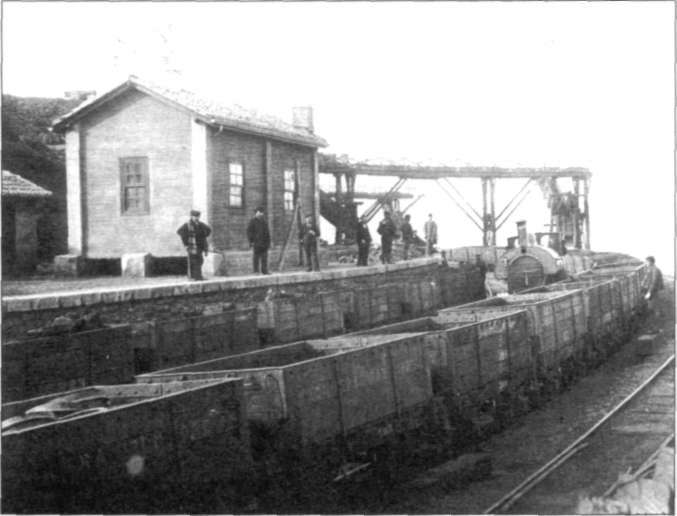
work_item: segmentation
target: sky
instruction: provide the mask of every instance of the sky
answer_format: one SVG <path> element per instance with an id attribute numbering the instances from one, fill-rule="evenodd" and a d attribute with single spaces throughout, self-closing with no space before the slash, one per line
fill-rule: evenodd
<path id="1" fill-rule="evenodd" d="M 593 249 L 626 252 L 642 258 L 652 253 L 664 271 L 673 273 L 675 240 L 674 191 L 674 3 L 666 2 L 441 2 L 249 3 L 245 2 L 127 3 L 23 3 L 3 2 L 3 92 L 21 96 L 62 96 L 66 90 L 95 90 L 100 93 L 122 81 L 131 73 L 151 78 L 175 69 L 171 81 L 227 103 L 239 103 L 290 120 L 292 106 L 313 105 L 316 131 L 330 143 L 326 151 L 362 159 L 462 165 L 585 167 L 591 171 L 591 239 Z M 429 212 L 438 220 L 442 247 L 481 244 L 481 234 L 433 182 L 417 181 L 406 183 L 403 192 L 425 195 L 410 211 L 414 228 L 420 231 Z M 498 233 L 499 245 L 515 232 L 515 221 L 526 218 L 531 231 L 541 230 L 548 217 L 545 198 L 537 187 Z M 455 184 L 477 209 L 481 209 L 480 179 L 456 180 Z M 510 180 L 497 182 L 497 212 L 518 191 L 524 181 Z M 388 190 L 396 179 L 358 177 L 357 190 Z M 323 187 L 333 189 L 333 177 L 323 178 Z"/>

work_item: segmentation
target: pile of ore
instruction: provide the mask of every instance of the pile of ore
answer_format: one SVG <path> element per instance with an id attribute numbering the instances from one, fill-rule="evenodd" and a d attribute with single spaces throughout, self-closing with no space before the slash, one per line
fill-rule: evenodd
<path id="1" fill-rule="evenodd" d="M 58 316 L 49 324 L 43 327 L 26 331 L 30 337 L 39 337 L 59 335 L 82 332 L 87 331 L 105 328 L 107 327 L 103 322 L 98 312 L 88 312 L 79 317 L 67 316 Z"/>

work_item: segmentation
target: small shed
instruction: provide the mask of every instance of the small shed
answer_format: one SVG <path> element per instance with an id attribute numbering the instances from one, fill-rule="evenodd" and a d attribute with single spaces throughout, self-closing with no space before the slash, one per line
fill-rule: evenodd
<path id="1" fill-rule="evenodd" d="M 42 208 L 42 200 L 51 196 L 51 192 L 37 185 L 14 173 L 2 170 L 2 260 L 3 274 L 14 274 L 33 270 L 37 263 L 37 250 L 38 246 L 37 231 L 37 224 Z"/>

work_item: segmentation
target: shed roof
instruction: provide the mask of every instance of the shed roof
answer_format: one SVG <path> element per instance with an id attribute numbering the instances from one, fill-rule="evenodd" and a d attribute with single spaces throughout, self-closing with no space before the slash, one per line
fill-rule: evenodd
<path id="1" fill-rule="evenodd" d="M 45 189 L 18 175 L 8 171 L 4 170 L 2 172 L 2 197 L 45 197 L 53 195 L 50 191 Z"/>
<path id="2" fill-rule="evenodd" d="M 135 89 L 170 104 L 193 112 L 198 119 L 207 124 L 227 128 L 238 131 L 260 135 L 283 141 L 314 147 L 326 147 L 328 142 L 307 129 L 301 128 L 274 117 L 237 105 L 225 105 L 198 95 L 188 90 L 160 85 L 131 75 L 128 80 L 111 90 L 81 104 L 73 110 L 54 121 L 52 128 L 56 131 L 64 131 L 71 125 L 109 101 L 130 90 Z"/>

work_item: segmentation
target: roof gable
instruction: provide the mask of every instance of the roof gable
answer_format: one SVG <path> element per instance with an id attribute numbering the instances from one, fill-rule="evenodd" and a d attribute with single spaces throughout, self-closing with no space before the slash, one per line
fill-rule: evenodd
<path id="1" fill-rule="evenodd" d="M 5 170 L 2 170 L 2 197 L 43 197 L 52 196 L 51 192 L 18 175 Z"/>
<path id="2" fill-rule="evenodd" d="M 56 131 L 63 131 L 76 122 L 131 89 L 140 91 L 168 104 L 190 111 L 200 120 L 207 124 L 231 129 L 237 131 L 264 136 L 283 141 L 314 147 L 324 147 L 328 144 L 324 139 L 306 130 L 285 122 L 275 117 L 265 115 L 238 105 L 227 106 L 199 96 L 192 92 L 182 89 L 173 89 L 133 77 L 130 77 L 127 81 L 103 94 L 83 103 L 70 112 L 54 121 L 52 128 Z"/>

